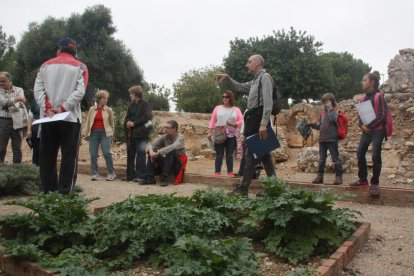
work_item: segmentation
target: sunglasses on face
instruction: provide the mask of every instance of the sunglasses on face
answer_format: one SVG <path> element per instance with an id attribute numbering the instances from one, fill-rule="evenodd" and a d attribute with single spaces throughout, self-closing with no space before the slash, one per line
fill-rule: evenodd
<path id="1" fill-rule="evenodd" d="M 227 98 L 226 99 L 230 98 L 230 96 L 229 96 L 222 96 L 223 99 Z"/>

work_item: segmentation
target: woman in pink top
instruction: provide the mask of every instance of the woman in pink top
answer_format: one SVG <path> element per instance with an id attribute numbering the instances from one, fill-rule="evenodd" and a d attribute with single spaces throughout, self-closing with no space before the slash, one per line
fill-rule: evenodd
<path id="1" fill-rule="evenodd" d="M 229 176 L 234 177 L 233 168 L 233 155 L 237 145 L 238 127 L 239 129 L 243 122 L 243 117 L 241 112 L 239 108 L 234 106 L 234 96 L 233 91 L 227 90 L 223 92 L 223 104 L 215 107 L 212 114 L 209 126 L 210 131 L 208 136 L 209 140 L 213 140 L 214 145 L 216 153 L 215 164 L 215 176 L 220 176 L 221 170 L 224 154 L 226 151 L 226 158 L 227 172 Z M 226 142 L 220 144 L 214 143 L 214 137 L 212 137 L 213 131 L 215 127 L 220 127 L 225 125 L 227 136 Z"/>

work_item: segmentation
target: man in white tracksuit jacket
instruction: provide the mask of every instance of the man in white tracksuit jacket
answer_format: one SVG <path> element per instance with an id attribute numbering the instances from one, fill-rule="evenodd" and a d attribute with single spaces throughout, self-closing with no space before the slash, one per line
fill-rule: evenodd
<path id="1" fill-rule="evenodd" d="M 55 121 L 41 124 L 40 147 L 40 156 L 39 165 L 41 182 L 45 193 L 53 191 L 57 191 L 64 194 L 70 193 L 76 181 L 77 173 L 78 152 L 79 148 L 81 125 L 82 120 L 80 103 L 84 96 L 88 82 L 88 70 L 86 65 L 76 59 L 76 42 L 70 38 L 66 37 L 59 40 L 57 44 L 57 57 L 51 59 L 45 62 L 41 67 L 37 76 L 34 87 L 34 96 L 40 108 L 40 117 L 50 117 L 59 113 L 69 111 L 69 115 L 62 121 Z M 57 172 L 57 156 L 60 148 L 61 152 L 61 163 L 59 176 Z"/>

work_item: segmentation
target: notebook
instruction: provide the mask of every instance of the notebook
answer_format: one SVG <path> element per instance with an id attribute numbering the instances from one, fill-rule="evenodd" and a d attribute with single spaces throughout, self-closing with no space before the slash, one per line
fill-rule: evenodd
<path id="1" fill-rule="evenodd" d="M 268 153 L 280 147 L 280 144 L 273 130 L 269 125 L 267 128 L 267 133 L 268 137 L 266 139 L 262 140 L 260 138 L 259 133 L 257 133 L 247 137 L 245 141 L 247 148 L 253 152 L 254 159 L 255 158 L 259 158 Z"/>

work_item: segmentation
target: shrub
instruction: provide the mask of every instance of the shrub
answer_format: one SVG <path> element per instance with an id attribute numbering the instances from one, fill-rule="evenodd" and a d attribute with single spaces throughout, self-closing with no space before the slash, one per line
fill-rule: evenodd
<path id="1" fill-rule="evenodd" d="M 183 235 L 169 249 L 160 254 L 160 260 L 169 267 L 165 271 L 165 275 L 257 275 L 257 270 L 259 269 L 259 265 L 256 259 L 264 254 L 254 254 L 251 242 L 248 238 L 233 238 L 218 240 L 205 239 L 192 235 Z"/>
<path id="2" fill-rule="evenodd" d="M 119 99 L 116 103 L 112 108 L 113 108 L 115 123 L 115 132 L 113 138 L 114 138 L 114 142 L 121 143 L 125 142 L 125 133 L 123 123 L 126 113 L 129 102 L 125 101 L 126 100 Z"/>
<path id="3" fill-rule="evenodd" d="M 30 164 L 14 164 L 10 165 L 6 164 L 0 164 L 0 194 L 5 195 L 18 195 L 16 194 L 31 195 L 37 193 L 41 190 L 41 187 L 38 168 L 34 165 Z"/>
<path id="4" fill-rule="evenodd" d="M 352 219 L 356 217 L 357 212 L 346 209 L 335 209 L 333 206 L 334 200 L 341 198 L 336 195 L 330 195 L 327 191 L 323 189 L 318 192 L 314 192 L 307 190 L 298 188 L 281 182 L 274 177 L 270 177 L 263 181 L 266 191 L 265 196 L 255 201 L 248 218 L 243 221 L 243 225 L 239 229 L 239 231 L 248 233 L 255 232 L 259 232 L 263 239 L 267 251 L 274 253 L 289 260 L 289 262 L 294 263 L 305 260 L 316 253 L 326 253 L 331 249 L 340 245 L 356 228 Z"/>

